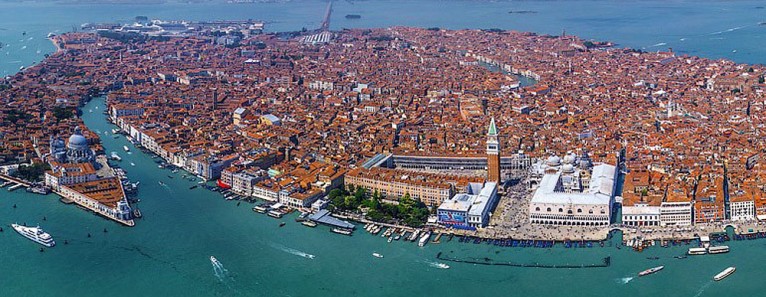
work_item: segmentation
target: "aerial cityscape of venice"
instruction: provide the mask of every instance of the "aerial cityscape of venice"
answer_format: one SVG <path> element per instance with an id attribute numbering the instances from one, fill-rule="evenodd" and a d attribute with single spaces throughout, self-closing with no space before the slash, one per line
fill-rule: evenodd
<path id="1" fill-rule="evenodd" d="M 437 295 L 612 296 L 758 296 L 766 258 L 766 126 L 766 2 L 712 0 L 646 1 L 324 0 L 14 0 L 0 3 L 7 18 L 0 20 L 0 264 L 7 269 L 0 280 L 2 296 L 433 296 Z"/>

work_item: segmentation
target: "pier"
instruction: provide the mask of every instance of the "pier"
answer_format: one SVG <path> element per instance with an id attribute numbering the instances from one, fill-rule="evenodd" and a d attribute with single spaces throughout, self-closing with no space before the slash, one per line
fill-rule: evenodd
<path id="1" fill-rule="evenodd" d="M 567 269 L 594 268 L 605 268 L 611 266 L 611 256 L 604 257 L 601 263 L 583 264 L 564 264 L 560 265 L 535 263 L 519 263 L 495 261 L 489 258 L 470 258 L 460 259 L 458 258 L 445 256 L 441 251 L 436 256 L 437 259 L 445 261 L 483 265 L 502 266 L 536 268 L 563 268 Z"/>
<path id="2" fill-rule="evenodd" d="M 343 228 L 348 229 L 354 229 L 355 225 L 346 221 L 341 220 L 336 218 L 332 216 L 330 212 L 326 210 L 321 210 L 316 213 L 309 216 L 308 219 L 315 222 L 335 227 Z"/>

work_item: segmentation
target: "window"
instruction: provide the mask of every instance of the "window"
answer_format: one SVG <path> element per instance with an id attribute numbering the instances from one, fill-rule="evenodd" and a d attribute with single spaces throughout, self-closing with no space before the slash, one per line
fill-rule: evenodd
<path id="1" fill-rule="evenodd" d="M 589 210 L 588 214 L 589 212 L 589 214 L 593 214 L 593 210 L 591 210 L 593 209 Z"/>
<path id="2" fill-rule="evenodd" d="M 547 212 L 551 212 L 552 211 L 551 208 L 547 208 Z"/>
<path id="3" fill-rule="evenodd" d="M 577 209 L 577 213 L 582 213 L 582 209 Z"/>
<path id="4" fill-rule="evenodd" d="M 536 206 L 535 211 L 540 211 L 540 209 L 541 208 L 537 207 Z M 549 210 L 550 210 L 550 209 L 549 208 Z"/>
<path id="5" fill-rule="evenodd" d="M 564 209 L 560 208 L 558 210 L 559 213 L 563 212 L 563 210 Z"/>
<path id="6" fill-rule="evenodd" d="M 567 214 L 571 215 L 572 214 L 573 214 L 572 210 L 571 209 L 567 211 Z"/>

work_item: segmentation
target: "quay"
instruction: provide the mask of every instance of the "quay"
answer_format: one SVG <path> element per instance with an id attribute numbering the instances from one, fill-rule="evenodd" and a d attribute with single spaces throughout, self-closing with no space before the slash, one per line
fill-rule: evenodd
<path id="1" fill-rule="evenodd" d="M 25 181 L 8 175 L 2 174 L 0 174 L 0 178 L 16 184 L 15 186 L 19 186 L 20 185 L 24 187 L 28 187 L 32 186 L 31 184 Z M 13 188 L 14 186 L 10 187 Z"/>
<path id="2" fill-rule="evenodd" d="M 59 190 L 53 190 L 54 193 L 62 197 L 60 200 L 62 203 L 69 204 L 73 203 L 84 210 L 88 210 L 107 219 L 113 220 L 126 226 L 132 227 L 136 225 L 133 219 L 127 220 L 122 219 L 115 216 L 109 212 L 110 209 L 104 207 L 98 202 L 83 195 L 70 190 L 66 187 L 62 187 L 62 189 L 66 189 L 67 193 Z"/>

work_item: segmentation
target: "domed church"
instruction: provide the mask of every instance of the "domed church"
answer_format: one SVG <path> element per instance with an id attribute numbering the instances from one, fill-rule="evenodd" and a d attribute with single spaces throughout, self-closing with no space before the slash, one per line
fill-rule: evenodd
<path id="1" fill-rule="evenodd" d="M 50 141 L 50 154 L 55 160 L 62 163 L 66 162 L 73 163 L 93 163 L 95 160 L 95 152 L 90 147 L 86 138 L 82 134 L 80 127 L 75 127 L 73 134 L 69 138 L 65 148 L 64 141 L 58 137 L 52 137 Z"/>

